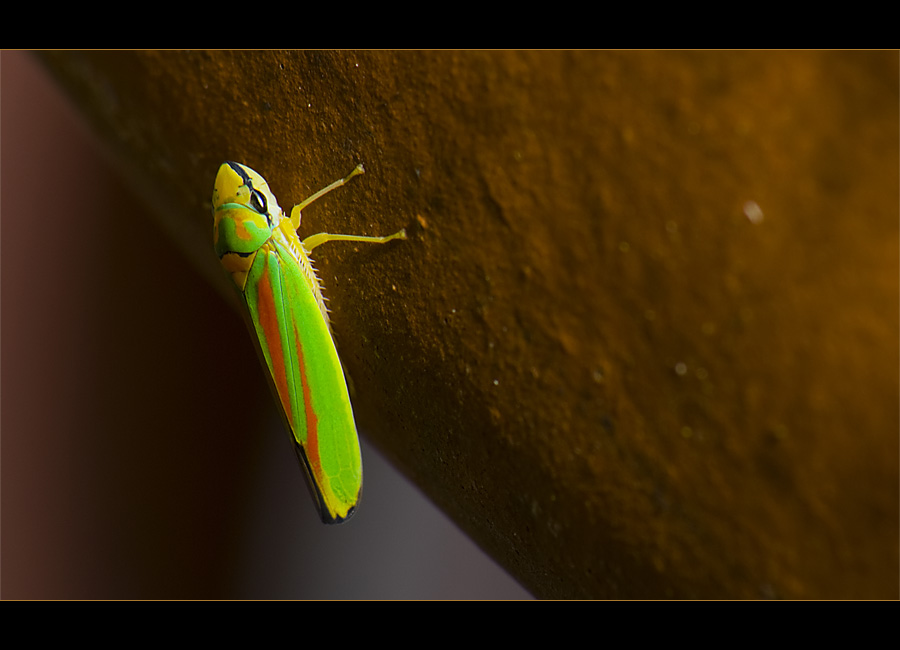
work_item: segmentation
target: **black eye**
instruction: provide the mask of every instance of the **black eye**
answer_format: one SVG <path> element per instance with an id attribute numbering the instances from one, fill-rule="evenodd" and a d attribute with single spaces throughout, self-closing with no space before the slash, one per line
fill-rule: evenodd
<path id="1" fill-rule="evenodd" d="M 266 197 L 258 190 L 255 189 L 251 191 L 251 195 L 249 205 L 261 214 L 267 214 L 268 212 Z"/>

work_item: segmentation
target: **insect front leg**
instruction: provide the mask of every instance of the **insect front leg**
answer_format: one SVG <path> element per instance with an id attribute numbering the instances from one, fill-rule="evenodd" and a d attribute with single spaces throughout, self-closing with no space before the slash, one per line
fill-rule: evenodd
<path id="1" fill-rule="evenodd" d="M 291 211 L 291 221 L 295 230 L 299 228 L 301 217 L 301 211 L 316 200 L 322 196 L 346 183 L 355 176 L 365 173 L 364 166 L 360 163 L 347 176 L 332 183 L 326 187 L 318 191 L 308 198 L 293 207 Z"/>

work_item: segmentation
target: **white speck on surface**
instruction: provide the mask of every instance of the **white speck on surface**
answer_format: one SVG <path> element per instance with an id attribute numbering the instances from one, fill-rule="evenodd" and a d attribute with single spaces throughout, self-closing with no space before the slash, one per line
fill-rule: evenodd
<path id="1" fill-rule="evenodd" d="M 754 224 L 758 224 L 762 222 L 764 218 L 763 212 L 757 203 L 753 201 L 746 201 L 743 206 L 743 212 L 750 222 Z"/>

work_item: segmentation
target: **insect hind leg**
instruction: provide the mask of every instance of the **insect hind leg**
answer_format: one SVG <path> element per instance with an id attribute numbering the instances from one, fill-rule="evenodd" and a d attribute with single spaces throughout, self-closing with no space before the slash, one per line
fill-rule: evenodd
<path id="1" fill-rule="evenodd" d="M 404 228 L 399 231 L 387 236 L 378 237 L 336 234 L 323 233 L 319 233 L 306 238 L 302 242 L 304 247 L 307 251 L 311 251 L 316 247 L 324 243 L 331 241 L 350 241 L 382 244 L 395 239 L 408 239 Z"/>

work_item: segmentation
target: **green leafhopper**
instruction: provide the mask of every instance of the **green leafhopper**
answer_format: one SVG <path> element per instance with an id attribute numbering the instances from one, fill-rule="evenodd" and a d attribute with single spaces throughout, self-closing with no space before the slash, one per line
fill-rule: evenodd
<path id="1" fill-rule="evenodd" d="M 359 442 L 345 378 L 334 343 L 320 283 L 308 254 L 320 244 L 336 240 L 379 243 L 406 238 L 405 229 L 384 238 L 320 233 L 301 241 L 297 234 L 303 208 L 364 171 L 360 164 L 348 176 L 333 183 L 292 208 L 289 219 L 282 211 L 264 178 L 249 167 L 232 161 L 220 165 L 213 192 L 214 249 L 241 295 L 252 334 L 319 511 L 324 523 L 341 523 L 353 515 L 362 491 L 362 469 Z"/>

